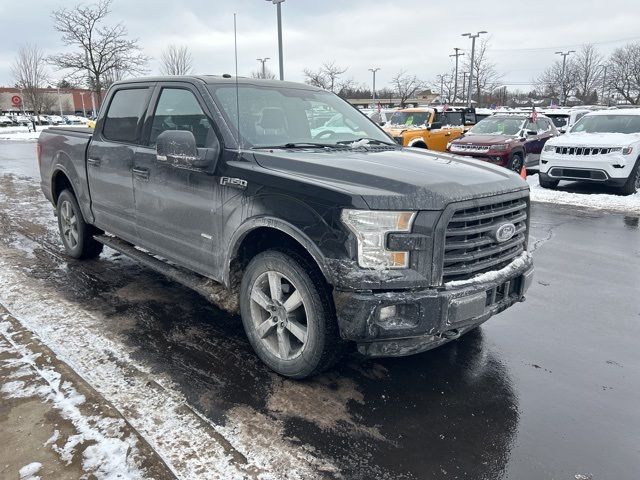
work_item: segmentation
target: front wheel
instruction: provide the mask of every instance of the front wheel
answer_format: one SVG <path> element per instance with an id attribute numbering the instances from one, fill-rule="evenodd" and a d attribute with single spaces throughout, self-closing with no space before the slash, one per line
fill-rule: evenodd
<path id="1" fill-rule="evenodd" d="M 103 245 L 95 240 L 93 236 L 96 231 L 93 226 L 86 223 L 84 219 L 74 194 L 69 190 L 64 190 L 59 195 L 56 206 L 59 230 L 61 238 L 67 254 L 76 259 L 87 259 L 96 258 L 102 251 Z"/>
<path id="2" fill-rule="evenodd" d="M 508 165 L 508 168 L 513 171 L 519 174 L 521 173 L 524 161 L 523 158 L 522 154 L 518 153 L 517 153 L 512 156 L 512 157 Z"/>
<path id="3" fill-rule="evenodd" d="M 284 376 L 300 379 L 317 374 L 330 367 L 338 359 L 341 345 L 337 325 L 328 290 L 316 268 L 299 255 L 270 250 L 259 254 L 250 261 L 242 278 L 240 307 L 243 325 L 250 343 L 261 360 L 274 371 Z"/>
<path id="4" fill-rule="evenodd" d="M 640 190 L 640 158 L 636 163 L 624 185 L 621 188 L 621 193 L 625 195 L 630 195 L 634 194 Z"/>
<path id="5" fill-rule="evenodd" d="M 542 177 L 542 175 L 539 175 L 539 183 L 542 188 L 549 189 L 555 189 L 557 188 L 559 184 L 559 180 L 549 180 L 547 179 Z"/>

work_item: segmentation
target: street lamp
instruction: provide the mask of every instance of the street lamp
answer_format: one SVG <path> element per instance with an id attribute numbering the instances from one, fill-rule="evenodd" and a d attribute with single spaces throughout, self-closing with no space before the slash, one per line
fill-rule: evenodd
<path id="1" fill-rule="evenodd" d="M 265 79 L 266 77 L 266 70 L 265 65 L 266 61 L 270 59 L 270 57 L 266 57 L 264 58 L 257 58 L 257 61 L 261 62 L 262 66 L 262 78 Z"/>
<path id="2" fill-rule="evenodd" d="M 559 54 L 563 57 L 562 68 L 561 89 L 562 87 L 560 102 L 561 106 L 565 106 L 564 105 L 566 101 L 565 90 L 565 75 L 566 61 L 566 57 L 572 53 L 576 52 L 573 50 L 569 50 L 565 52 L 560 51 L 556 51 L 555 54 Z"/>
<path id="3" fill-rule="evenodd" d="M 471 100 L 473 80 L 474 57 L 475 55 L 475 40 L 482 34 L 486 34 L 488 31 L 480 31 L 475 34 L 467 33 L 462 34 L 463 37 L 469 37 L 472 41 L 472 45 L 470 67 L 468 85 L 467 108 L 471 108 Z"/>
<path id="4" fill-rule="evenodd" d="M 381 68 L 377 67 L 376 68 L 372 68 L 368 69 L 373 75 L 373 84 L 372 89 L 373 87 L 373 93 L 372 95 L 374 107 L 375 107 L 376 101 L 376 82 L 375 80 L 376 76 L 376 72 L 380 70 L 380 69 Z"/>
<path id="5" fill-rule="evenodd" d="M 272 3 L 277 6 L 277 15 L 278 37 L 279 59 L 279 76 L 281 81 L 284 80 L 283 59 L 282 31 L 281 8 L 281 4 L 286 0 L 265 0 Z"/>
<path id="6" fill-rule="evenodd" d="M 455 53 L 448 56 L 451 57 L 455 57 L 455 71 L 454 86 L 453 103 L 454 105 L 457 99 L 457 93 L 458 71 L 458 67 L 459 57 L 464 55 L 465 54 L 459 52 L 460 48 L 456 47 L 454 47 L 454 49 Z M 463 88 L 464 90 L 464 85 Z"/>

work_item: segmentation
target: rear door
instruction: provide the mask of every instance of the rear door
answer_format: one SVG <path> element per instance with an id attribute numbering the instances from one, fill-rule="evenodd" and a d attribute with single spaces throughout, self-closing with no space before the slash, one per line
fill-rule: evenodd
<path id="1" fill-rule="evenodd" d="M 96 225 L 110 232 L 129 240 L 135 240 L 135 215 L 132 176 L 133 159 L 140 137 L 142 124 L 151 93 L 151 84 L 127 84 L 115 89 L 109 98 L 106 112 L 98 124 L 87 151 L 87 174 L 92 203 L 91 207 L 95 218 Z"/>
<path id="2" fill-rule="evenodd" d="M 203 169 L 179 167 L 157 159 L 156 152 L 156 140 L 159 134 L 166 130 L 188 130 L 194 134 L 200 153 L 219 143 L 202 96 L 192 84 L 180 82 L 158 83 L 145 125 L 144 144 L 137 151 L 133 168 L 133 178 L 136 226 L 141 245 L 204 275 L 211 275 L 214 271 L 214 245 L 219 241 L 214 230 L 215 195 L 219 187 L 213 176 L 213 169 Z"/>

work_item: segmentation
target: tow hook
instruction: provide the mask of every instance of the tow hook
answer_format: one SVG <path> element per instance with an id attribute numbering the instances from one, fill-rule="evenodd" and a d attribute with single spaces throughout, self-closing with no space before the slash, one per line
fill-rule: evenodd
<path id="1" fill-rule="evenodd" d="M 459 337 L 460 337 L 460 331 L 457 329 L 453 329 L 444 332 L 440 334 L 440 336 L 446 339 L 451 340 L 455 339 Z"/>

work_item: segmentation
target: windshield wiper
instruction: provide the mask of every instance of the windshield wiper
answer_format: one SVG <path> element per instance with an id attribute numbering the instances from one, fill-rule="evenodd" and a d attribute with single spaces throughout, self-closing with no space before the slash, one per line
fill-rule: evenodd
<path id="1" fill-rule="evenodd" d="M 349 144 L 361 142 L 366 140 L 368 143 L 382 145 L 396 146 L 397 144 L 389 142 L 386 142 L 375 138 L 369 137 L 361 137 L 353 140 L 349 140 L 339 141 L 335 143 L 338 145 L 347 145 Z"/>
<path id="2" fill-rule="evenodd" d="M 267 146 L 263 146 L 251 147 L 254 149 L 283 149 L 306 148 L 325 148 L 332 147 L 335 145 L 323 143 L 307 142 L 291 142 L 285 144 L 279 145 Z"/>

